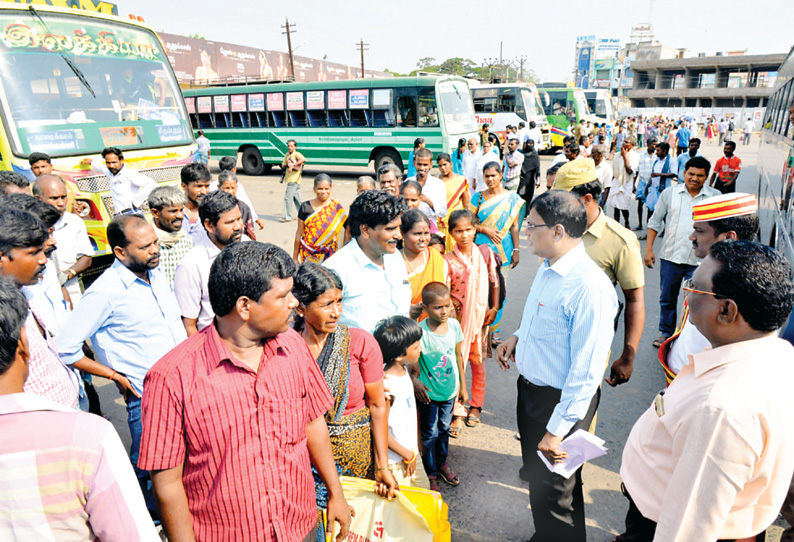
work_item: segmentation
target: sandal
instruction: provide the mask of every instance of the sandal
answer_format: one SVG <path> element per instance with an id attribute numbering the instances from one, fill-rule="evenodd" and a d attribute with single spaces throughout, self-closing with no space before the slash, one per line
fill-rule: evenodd
<path id="1" fill-rule="evenodd" d="M 660 335 L 657 339 L 653 341 L 652 345 L 656 348 L 660 348 L 661 346 L 669 337 L 664 335 Z"/>
<path id="2" fill-rule="evenodd" d="M 438 475 L 448 484 L 452 486 L 456 486 L 460 484 L 460 479 L 457 474 L 453 471 L 446 464 L 440 468 L 439 467 Z"/>
<path id="3" fill-rule="evenodd" d="M 441 492 L 440 491 L 440 487 L 439 485 L 436 477 L 429 477 L 429 486 L 431 491 Z"/>
<path id="4" fill-rule="evenodd" d="M 492 348 L 497 348 L 502 342 L 502 341 L 498 333 L 495 333 L 491 334 L 491 344 Z"/>
<path id="5" fill-rule="evenodd" d="M 468 427 L 473 427 L 477 426 L 480 422 L 481 415 L 482 411 L 481 407 L 470 407 L 468 415 L 465 422 Z M 477 410 L 478 415 L 473 415 L 473 410 Z"/>
<path id="6" fill-rule="evenodd" d="M 641 235 L 637 235 L 637 239 L 640 240 L 647 240 L 647 234 L 639 234 Z"/>
<path id="7" fill-rule="evenodd" d="M 453 416 L 453 420 L 449 430 L 450 438 L 457 438 L 461 435 L 463 427 L 462 424 L 458 425 L 454 425 L 458 422 L 463 420 L 463 417 L 459 416 Z"/>

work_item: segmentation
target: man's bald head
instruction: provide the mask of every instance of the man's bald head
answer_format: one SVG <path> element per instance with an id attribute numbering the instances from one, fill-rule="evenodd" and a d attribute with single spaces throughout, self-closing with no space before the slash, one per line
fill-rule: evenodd
<path id="1" fill-rule="evenodd" d="M 62 216 L 66 212 L 68 200 L 68 195 L 65 183 L 59 177 L 51 175 L 43 174 L 37 178 L 31 186 L 32 194 L 39 199 L 54 206 Z"/>

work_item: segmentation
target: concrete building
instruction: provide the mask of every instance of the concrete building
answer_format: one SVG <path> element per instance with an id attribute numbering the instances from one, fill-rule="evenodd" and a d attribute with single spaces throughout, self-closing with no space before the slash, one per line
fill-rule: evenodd
<path id="1" fill-rule="evenodd" d="M 627 92 L 633 108 L 711 108 L 752 109 L 764 108 L 771 94 L 778 68 L 786 58 L 787 53 L 756 55 L 746 55 L 741 51 L 711 56 L 686 57 L 686 50 L 680 50 L 677 58 L 663 58 L 638 50 L 636 57 L 630 64 L 633 75 L 632 88 Z"/>

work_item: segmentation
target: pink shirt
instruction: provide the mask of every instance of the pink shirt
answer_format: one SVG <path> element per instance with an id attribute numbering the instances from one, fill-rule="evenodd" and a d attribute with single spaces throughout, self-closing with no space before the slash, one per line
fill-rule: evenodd
<path id="1" fill-rule="evenodd" d="M 663 396 L 664 414 L 659 416 L 652 405 L 635 423 L 625 447 L 620 474 L 627 489 L 642 515 L 658 523 L 654 542 L 683 542 L 745 538 L 759 534 L 775 520 L 786 496 L 794 470 L 794 432 L 791 425 L 791 414 L 794 410 L 794 396 L 790 388 L 794 378 L 794 347 L 785 340 L 769 337 L 736 343 L 689 356 L 692 362 L 683 367 Z"/>
<path id="2" fill-rule="evenodd" d="M 348 386 L 349 392 L 349 399 L 343 415 L 348 415 L 361 409 L 366 405 L 365 385 L 377 382 L 383 378 L 383 363 L 382 354 L 376 340 L 369 332 L 356 328 L 350 328 L 350 373 Z"/>

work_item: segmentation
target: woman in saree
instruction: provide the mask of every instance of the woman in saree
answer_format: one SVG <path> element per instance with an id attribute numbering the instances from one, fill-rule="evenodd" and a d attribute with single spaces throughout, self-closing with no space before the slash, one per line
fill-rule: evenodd
<path id="1" fill-rule="evenodd" d="M 313 262 L 304 262 L 294 276 L 293 294 L 299 302 L 296 312 L 295 328 L 301 335 L 324 376 L 330 392 L 335 398 L 333 406 L 325 415 L 338 474 L 375 480 L 375 491 L 382 497 L 392 497 L 399 487 L 389 467 L 388 456 L 388 411 L 383 384 L 383 360 L 378 344 L 370 333 L 363 330 L 339 325 L 338 320 L 342 311 L 342 281 L 336 273 Z M 327 504 L 327 490 L 315 470 L 315 485 L 319 520 Z M 318 521 L 317 542 L 325 542 L 324 522 Z"/>
<path id="2" fill-rule="evenodd" d="M 321 263 L 336 252 L 341 246 L 347 214 L 342 205 L 337 201 L 331 198 L 332 180 L 327 174 L 320 174 L 315 177 L 313 187 L 315 194 L 314 199 L 303 202 L 298 212 L 298 224 L 294 244 L 293 259 L 300 263 L 306 261 Z"/>
<path id="3" fill-rule="evenodd" d="M 470 198 L 468 182 L 464 176 L 455 173 L 453 166 L 453 161 L 450 155 L 442 152 L 437 155 L 437 164 L 441 174 L 439 178 L 444 182 L 447 194 L 447 215 L 438 220 L 439 234 L 446 237 L 446 248 L 447 252 L 451 251 L 454 246 L 454 242 L 447 231 L 447 221 L 450 214 L 454 211 L 460 209 L 468 209 L 470 202 Z"/>
<path id="4" fill-rule="evenodd" d="M 475 240 L 478 245 L 486 243 L 499 257 L 502 264 L 502 274 L 507 277 L 509 270 L 517 266 L 521 257 L 518 249 L 520 227 L 524 219 L 526 206 L 524 199 L 504 187 L 502 181 L 501 165 L 497 162 L 490 162 L 483 167 L 483 176 L 486 189 L 472 197 L 471 205 L 480 222 Z M 499 332 L 502 312 L 500 308 L 495 321 L 490 326 L 492 344 L 497 345 L 501 342 Z"/>
<path id="5" fill-rule="evenodd" d="M 447 283 L 448 266 L 443 256 L 438 251 L 429 249 L 430 233 L 430 219 L 420 211 L 416 209 L 410 209 L 402 214 L 401 229 L 403 240 L 402 254 L 405 262 L 412 293 L 410 315 L 414 320 L 421 321 L 428 317 L 422 309 L 422 289 L 431 282 Z"/>

